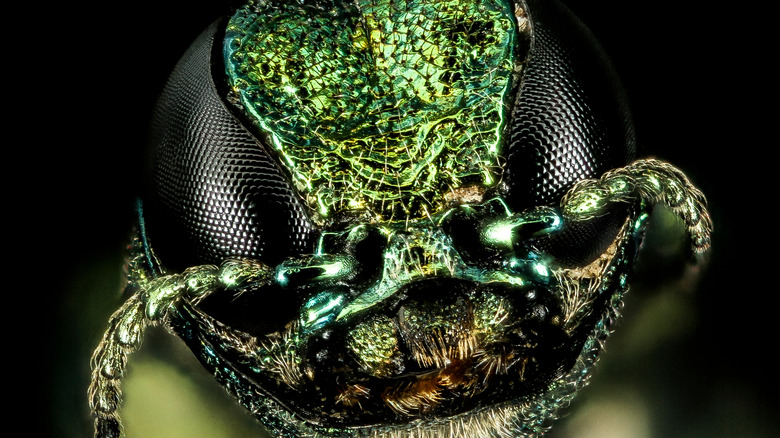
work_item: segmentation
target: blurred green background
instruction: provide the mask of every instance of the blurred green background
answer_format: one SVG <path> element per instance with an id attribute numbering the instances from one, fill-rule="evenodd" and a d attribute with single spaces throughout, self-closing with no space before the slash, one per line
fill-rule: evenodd
<path id="1" fill-rule="evenodd" d="M 664 6 L 638 2 L 570 0 L 569 5 L 587 22 L 612 56 L 629 92 L 641 145 L 648 153 L 680 165 L 709 197 L 716 228 L 710 262 L 704 267 L 681 267 L 675 249 L 678 235 L 659 220 L 639 264 L 619 329 L 609 341 L 596 375 L 549 437 L 558 438 L 750 438 L 779 437 L 775 342 L 777 324 L 774 211 L 776 183 L 767 150 L 776 146 L 767 112 L 754 103 L 769 99 L 762 52 L 768 40 L 758 33 L 761 11 L 732 10 L 732 4 L 696 1 Z M 13 220 L 8 249 L 11 253 L 8 317 L 4 360 L 13 367 L 7 375 L 21 384 L 13 391 L 20 413 L 33 414 L 36 421 L 26 422 L 34 437 L 90 437 L 91 427 L 86 400 L 89 358 L 119 300 L 125 244 L 129 234 L 132 204 L 140 174 L 141 150 L 152 105 L 170 69 L 192 40 L 223 10 L 226 2 L 142 1 L 96 5 L 45 4 L 33 12 L 27 7 L 9 14 L 19 25 L 5 64 L 15 81 L 10 87 L 15 107 L 11 128 L 24 133 L 23 140 L 13 140 L 8 164 L 20 167 L 21 175 L 6 170 L 11 203 L 5 214 Z M 148 334 L 143 350 L 130 358 L 124 414 L 129 437 L 262 437 L 259 427 L 217 387 L 180 343 L 158 329 Z"/>

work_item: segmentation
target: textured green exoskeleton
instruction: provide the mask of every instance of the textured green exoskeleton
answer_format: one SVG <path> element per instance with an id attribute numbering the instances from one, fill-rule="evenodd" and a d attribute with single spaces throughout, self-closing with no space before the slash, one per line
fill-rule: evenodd
<path id="1" fill-rule="evenodd" d="M 511 126 L 520 95 L 536 93 L 525 74 L 545 29 L 534 25 L 526 2 L 505 0 L 357 0 L 353 2 L 253 0 L 237 9 L 223 26 L 224 38 L 212 28 L 203 40 L 221 49 L 221 60 L 204 64 L 225 67 L 214 89 L 224 90 L 224 102 L 258 139 L 256 147 L 275 159 L 274 169 L 286 175 L 314 225 L 314 242 L 308 250 L 272 264 L 265 258 L 235 254 L 177 271 L 167 268 L 169 254 L 156 251 L 154 226 L 139 207 L 139 226 L 128 268 L 127 302 L 115 313 L 92 359 L 93 372 L 89 395 L 98 437 L 120 435 L 121 380 L 129 354 L 137 350 L 147 326 L 164 326 L 183 339 L 213 376 L 276 437 L 535 437 L 544 434 L 560 411 L 585 384 L 615 320 L 649 216 L 656 205 L 666 206 L 683 221 L 696 254 L 708 250 L 712 226 L 703 195 L 677 167 L 655 159 L 638 159 L 565 185 L 555 202 L 518 206 L 511 179 L 526 177 L 507 171 L 513 138 L 522 135 Z M 186 212 L 196 218 L 215 208 L 199 192 L 240 192 L 266 183 L 261 177 L 246 177 L 252 159 L 238 153 L 227 160 L 239 169 L 224 187 L 199 186 L 211 169 L 182 184 L 193 187 L 198 208 Z M 578 175 L 587 158 L 531 157 Z M 205 156 L 236 140 L 229 137 L 210 140 Z M 208 125 L 208 111 L 190 113 L 195 125 Z M 260 220 L 277 204 L 270 203 L 246 221 Z M 583 246 L 594 254 L 570 256 L 569 246 Z M 595 116 L 573 131 L 586 137 Z M 539 108 L 555 107 L 558 101 L 541 96 Z M 192 145 L 199 136 L 187 132 L 180 144 Z"/>
<path id="2" fill-rule="evenodd" d="M 499 147 L 512 98 L 510 91 L 520 67 L 517 50 L 518 31 L 513 8 L 501 1 L 359 2 L 330 9 L 317 3 L 251 2 L 235 14 L 229 22 L 224 44 L 230 83 L 292 173 L 294 183 L 323 217 L 337 210 L 367 210 L 385 220 L 441 210 L 444 199 L 439 195 L 469 183 L 495 185 L 499 168 Z"/>

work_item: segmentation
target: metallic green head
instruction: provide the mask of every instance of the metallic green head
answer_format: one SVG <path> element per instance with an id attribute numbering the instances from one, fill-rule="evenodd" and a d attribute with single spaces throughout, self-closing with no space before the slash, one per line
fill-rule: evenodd
<path id="1" fill-rule="evenodd" d="M 280 158 L 306 202 L 324 218 L 341 211 L 367 211 L 377 220 L 417 218 L 443 210 L 446 193 L 473 186 L 484 188 L 494 186 L 500 177 L 500 150 L 502 134 L 513 99 L 510 92 L 519 70 L 518 23 L 512 3 L 498 0 L 464 0 L 424 1 L 362 0 L 355 2 L 299 2 L 263 0 L 249 2 L 235 13 L 228 24 L 224 50 L 230 85 Z"/>
<path id="2" fill-rule="evenodd" d="M 665 205 L 686 224 L 694 252 L 707 250 L 712 226 L 703 195 L 678 168 L 655 159 L 635 159 L 633 132 L 612 68 L 591 36 L 566 8 L 552 0 L 254 0 L 206 29 L 178 64 L 164 93 L 153 123 L 149 181 L 128 268 L 127 302 L 114 314 L 94 355 L 90 401 L 99 438 L 119 436 L 120 383 L 128 355 L 139 348 L 143 331 L 149 325 L 163 325 L 183 340 L 212 375 L 276 437 L 442 438 L 535 438 L 541 436 L 587 381 L 619 311 L 648 217 L 654 205 Z"/>

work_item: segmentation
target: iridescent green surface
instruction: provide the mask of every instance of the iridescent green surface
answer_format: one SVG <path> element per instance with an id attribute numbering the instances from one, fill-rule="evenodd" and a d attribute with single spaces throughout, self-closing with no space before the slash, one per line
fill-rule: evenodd
<path id="1" fill-rule="evenodd" d="M 421 217 L 443 209 L 442 194 L 466 186 L 491 186 L 498 179 L 501 132 L 511 103 L 507 100 L 520 64 L 515 49 L 519 35 L 513 7 L 501 0 L 462 0 L 426 1 L 360 0 L 356 2 L 294 2 L 269 0 L 251 2 L 236 12 L 229 23 L 225 41 L 225 59 L 231 86 L 292 174 L 295 184 L 322 218 L 342 210 L 367 210 L 379 220 Z"/>
<path id="2" fill-rule="evenodd" d="M 608 172 L 597 179 L 580 181 L 563 197 L 559 210 L 542 207 L 515 212 L 499 197 L 478 205 L 461 205 L 422 220 L 405 223 L 359 224 L 342 231 L 325 231 L 313 254 L 290 259 L 273 268 L 253 259 L 226 259 L 218 265 L 193 266 L 180 273 L 166 272 L 140 233 L 134 243 L 128 271 L 128 290 L 133 294 L 113 316 L 92 360 L 93 374 L 89 394 L 98 437 L 111 436 L 120 429 L 121 381 L 129 355 L 139 349 L 145 328 L 159 324 L 172 329 L 184 340 L 224 387 L 278 437 L 310 437 L 435 438 L 446 436 L 531 438 L 541 436 L 560 410 L 585 385 L 628 288 L 628 277 L 652 205 L 665 205 L 685 223 L 694 252 L 708 248 L 712 226 L 702 194 L 676 167 L 648 158 Z M 586 221 L 614 202 L 634 205 L 610 247 L 585 266 L 565 267 L 534 247 L 529 238 L 559 233 L 573 223 Z M 255 305 L 269 296 L 300 300 L 276 327 L 244 330 L 209 313 L 209 303 L 228 302 L 232 309 L 252 308 L 257 320 L 264 320 L 280 310 Z M 381 253 L 374 270 L 364 271 L 372 262 L 359 254 L 365 240 Z"/>
<path id="3" fill-rule="evenodd" d="M 132 296 L 114 315 L 93 359 L 93 379 L 89 394 L 98 436 L 114 436 L 120 429 L 121 378 L 129 355 L 139 349 L 145 328 L 161 324 L 179 335 L 225 388 L 277 437 L 437 438 L 443 436 L 526 438 L 541 436 L 558 413 L 584 385 L 617 315 L 651 205 L 664 203 L 684 221 L 697 252 L 707 249 L 711 225 L 702 194 L 673 165 L 645 159 L 574 185 L 557 206 L 514 211 L 495 191 L 488 200 L 482 198 L 500 178 L 502 136 L 522 58 L 520 39 L 528 36 L 507 0 L 357 0 L 344 3 L 326 0 L 258 0 L 240 8 L 228 23 L 224 51 L 232 101 L 246 109 L 267 146 L 273 148 L 320 223 L 321 237 L 312 254 L 303 254 L 271 267 L 253 259 L 229 259 L 175 273 L 158 264 L 144 231 L 139 231 L 128 279 Z M 608 247 L 581 267 L 560 263 L 535 238 L 554 239 L 619 203 L 628 204 L 627 216 Z M 337 217 L 352 210 L 360 217 Z"/>

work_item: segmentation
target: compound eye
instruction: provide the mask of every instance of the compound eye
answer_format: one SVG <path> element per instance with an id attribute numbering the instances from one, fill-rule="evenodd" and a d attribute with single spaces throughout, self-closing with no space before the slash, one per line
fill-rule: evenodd
<path id="1" fill-rule="evenodd" d="M 621 167 L 633 161 L 636 147 L 634 134 L 624 92 L 611 65 L 598 42 L 561 5 L 547 3 L 530 11 L 534 29 L 534 42 L 528 62 L 524 69 L 522 83 L 507 131 L 507 160 L 503 176 L 504 186 L 502 196 L 513 212 L 522 212 L 542 206 L 557 208 L 564 194 L 576 183 L 584 179 L 597 178 L 609 170 Z M 531 238 L 531 243 L 538 249 L 551 255 L 561 264 L 582 266 L 597 257 L 614 239 L 627 216 L 626 207 L 616 206 L 601 216 L 584 222 L 565 222 L 558 232 Z"/>
<path id="2" fill-rule="evenodd" d="M 611 64 L 597 41 L 562 5 L 551 2 L 536 7 L 530 12 L 534 28 L 534 43 L 523 73 L 522 82 L 507 130 L 507 160 L 503 179 L 506 186 L 504 198 L 514 211 L 518 212 L 541 205 L 555 206 L 570 187 L 582 179 L 599 177 L 606 171 L 626 165 L 634 159 L 636 142 L 624 91 Z"/>
<path id="3" fill-rule="evenodd" d="M 214 53 L 220 45 L 214 44 L 217 26 L 212 26 L 195 42 L 176 67 L 159 101 L 152 125 L 150 167 L 144 206 L 148 233 L 155 249 L 168 267 L 178 269 L 197 264 L 218 262 L 228 257 L 250 257 L 272 265 L 289 256 L 310 251 L 312 227 L 306 212 L 282 172 L 266 151 L 265 146 L 228 110 L 214 77 L 222 77 L 221 57 Z"/>

